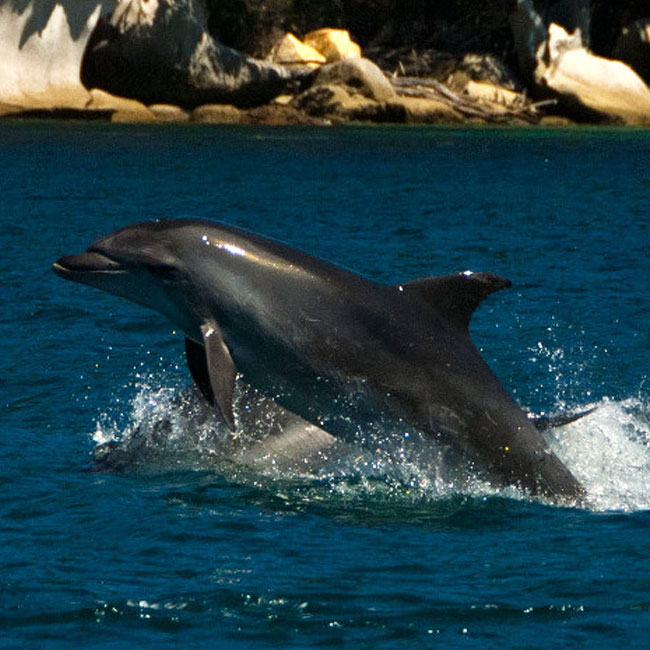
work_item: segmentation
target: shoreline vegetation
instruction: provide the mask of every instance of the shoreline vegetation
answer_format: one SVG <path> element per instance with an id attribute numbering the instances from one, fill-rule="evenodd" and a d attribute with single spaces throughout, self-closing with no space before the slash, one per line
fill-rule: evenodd
<path id="1" fill-rule="evenodd" d="M 597 124 L 650 125 L 650 13 L 645 2 L 612 3 L 599 0 L 453 0 L 434 2 L 415 0 L 403 7 L 394 0 L 267 0 L 0 0 L 0 118 L 50 117 L 144 123 L 291 124 L 327 125 L 353 123 L 412 124 L 471 124 L 546 125 Z"/>

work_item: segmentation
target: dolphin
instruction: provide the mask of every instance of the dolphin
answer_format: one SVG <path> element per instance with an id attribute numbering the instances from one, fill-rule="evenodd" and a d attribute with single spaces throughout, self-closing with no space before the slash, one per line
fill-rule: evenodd
<path id="1" fill-rule="evenodd" d="M 233 431 L 236 427 L 233 399 L 237 375 L 286 409 L 333 436 L 344 439 L 358 431 L 359 423 L 380 416 L 392 418 L 399 432 L 412 425 L 438 442 L 453 447 L 498 485 L 512 485 L 559 502 L 576 503 L 585 498 L 584 488 L 547 445 L 537 428 L 511 397 L 470 340 L 469 325 L 474 310 L 489 294 L 512 285 L 508 280 L 489 273 L 468 271 L 393 285 L 382 285 L 271 239 L 228 225 L 195 218 L 136 223 L 98 239 L 83 254 L 61 257 L 52 268 L 61 277 L 95 287 L 158 311 L 185 333 L 187 361 L 195 383 Z"/>

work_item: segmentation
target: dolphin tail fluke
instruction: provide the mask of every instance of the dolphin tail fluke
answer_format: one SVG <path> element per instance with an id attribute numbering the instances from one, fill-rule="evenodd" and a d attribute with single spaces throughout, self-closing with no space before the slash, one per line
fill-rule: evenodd
<path id="1" fill-rule="evenodd" d="M 598 407 L 592 407 L 585 410 L 575 412 L 561 413 L 557 415 L 551 416 L 538 415 L 528 414 L 528 418 L 532 421 L 535 427 L 540 431 L 544 431 L 566 425 L 576 421 L 594 412 Z"/>

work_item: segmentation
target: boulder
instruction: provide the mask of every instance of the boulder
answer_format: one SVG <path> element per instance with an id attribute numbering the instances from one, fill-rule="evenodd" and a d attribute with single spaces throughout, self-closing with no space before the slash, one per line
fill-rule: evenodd
<path id="1" fill-rule="evenodd" d="M 548 33 L 548 39 L 545 47 L 540 50 L 536 76 L 538 83 L 543 84 L 561 98 L 567 100 L 569 104 L 597 115 L 606 121 L 619 122 L 630 124 L 650 124 L 650 90 L 640 77 L 625 63 L 597 56 L 588 51 L 582 44 L 579 30 L 570 36 L 560 25 L 551 24 Z"/>
<path id="2" fill-rule="evenodd" d="M 220 104 L 209 104 L 200 106 L 194 109 L 189 117 L 191 121 L 197 123 L 220 124 L 236 124 L 242 122 L 242 112 L 236 106 Z"/>
<path id="3" fill-rule="evenodd" d="M 178 106 L 169 104 L 153 104 L 148 107 L 155 117 L 158 122 L 165 123 L 181 123 L 188 122 L 190 118 L 189 114 Z"/>
<path id="4" fill-rule="evenodd" d="M 353 58 L 322 66 L 314 74 L 313 86 L 334 84 L 349 89 L 350 94 L 359 94 L 378 102 L 386 102 L 395 98 L 396 94 L 392 86 L 380 68 L 366 58 Z"/>
<path id="5" fill-rule="evenodd" d="M 344 59 L 361 57 L 361 49 L 359 45 L 351 40 L 349 32 L 343 29 L 322 28 L 308 33 L 304 38 L 305 45 L 309 46 L 323 55 L 328 63 L 339 61 Z"/>
<path id="6" fill-rule="evenodd" d="M 463 117 L 447 104 L 434 99 L 414 97 L 400 97 L 390 102 L 390 106 L 396 114 L 399 110 L 404 111 L 404 122 L 415 124 L 441 124 L 457 123 L 465 121 Z"/>
<path id="7" fill-rule="evenodd" d="M 148 104 L 163 103 L 189 108 L 208 103 L 229 104 L 244 107 L 264 104 L 306 78 L 310 71 L 288 69 L 271 63 L 255 60 L 222 45 L 209 34 L 205 14 L 198 0 L 121 0 L 113 14 L 99 21 L 87 49 L 82 65 L 82 81 L 89 87 L 99 87 L 114 94 L 133 98 Z"/>
<path id="8" fill-rule="evenodd" d="M 313 86 L 301 94 L 294 98 L 291 104 L 294 108 L 304 111 L 310 115 L 316 117 L 322 117 L 340 112 L 343 107 L 352 109 L 353 105 L 352 95 L 344 88 L 334 84 L 318 84 Z M 364 97 L 363 102 L 371 101 Z M 354 102 L 354 106 L 359 105 Z"/>
<path id="9" fill-rule="evenodd" d="M 311 67 L 318 67 L 326 62 L 325 56 L 312 47 L 302 42 L 291 33 L 287 33 L 272 51 L 270 57 L 273 62 L 285 65 L 301 65 Z"/>
<path id="10" fill-rule="evenodd" d="M 631 66 L 647 84 L 650 84 L 650 18 L 646 18 L 635 22 L 631 25 L 624 27 L 617 41 L 613 52 L 613 56 Z"/>
<path id="11" fill-rule="evenodd" d="M 320 84 L 314 86 L 295 98 L 292 103 L 293 107 L 306 113 L 313 117 L 322 118 L 337 122 L 361 121 L 368 122 L 405 122 L 406 111 L 397 98 L 395 102 L 378 102 L 362 94 L 351 92 L 349 88 L 333 84 Z"/>
<path id="12" fill-rule="evenodd" d="M 253 125 L 276 126 L 307 125 L 322 125 L 330 123 L 326 120 L 323 120 L 310 115 L 305 112 L 298 109 L 293 106 L 271 104 L 247 110 L 244 114 L 244 122 Z"/>
<path id="13" fill-rule="evenodd" d="M 102 12 L 111 11 L 117 3 L 113 0 L 43 0 L 24 2 L 13 0 L 0 0 L 0 102 L 16 110 L 41 110 L 45 111 L 84 110 L 90 99 L 87 89 L 82 85 L 80 77 L 81 63 L 86 46 Z"/>
<path id="14" fill-rule="evenodd" d="M 326 118 L 334 122 L 344 122 L 355 121 L 389 123 L 436 124 L 460 123 L 464 121 L 463 117 L 451 107 L 445 103 L 432 99 L 425 98 L 396 96 L 386 103 L 380 103 L 358 94 L 351 94 L 343 87 L 332 85 L 319 85 L 312 88 L 294 99 L 293 105 L 314 117 Z"/>
<path id="15" fill-rule="evenodd" d="M 158 121 L 154 115 L 150 111 L 146 113 L 139 112 L 123 111 L 119 110 L 112 113 L 110 121 L 114 123 L 133 124 L 140 124 L 157 123 Z"/>

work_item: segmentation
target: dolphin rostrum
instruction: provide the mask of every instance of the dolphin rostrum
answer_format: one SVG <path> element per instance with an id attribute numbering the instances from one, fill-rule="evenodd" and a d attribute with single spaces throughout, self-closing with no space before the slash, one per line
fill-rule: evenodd
<path id="1" fill-rule="evenodd" d="M 468 328 L 473 311 L 489 294 L 511 285 L 509 281 L 488 273 L 465 272 L 389 286 L 378 284 L 285 245 L 238 228 L 202 220 L 178 219 L 134 224 L 99 239 L 80 255 L 61 257 L 52 268 L 59 276 L 99 288 L 160 312 L 186 334 L 186 353 L 192 376 L 206 398 L 214 403 L 231 429 L 235 427 L 233 400 L 236 375 L 307 421 L 340 438 L 357 430 L 358 422 L 381 414 L 394 418 L 398 427 L 413 426 L 456 449 L 486 472 L 493 481 L 566 502 L 582 500 L 585 490 L 547 445 L 537 429 L 511 397 L 471 342 Z"/>

